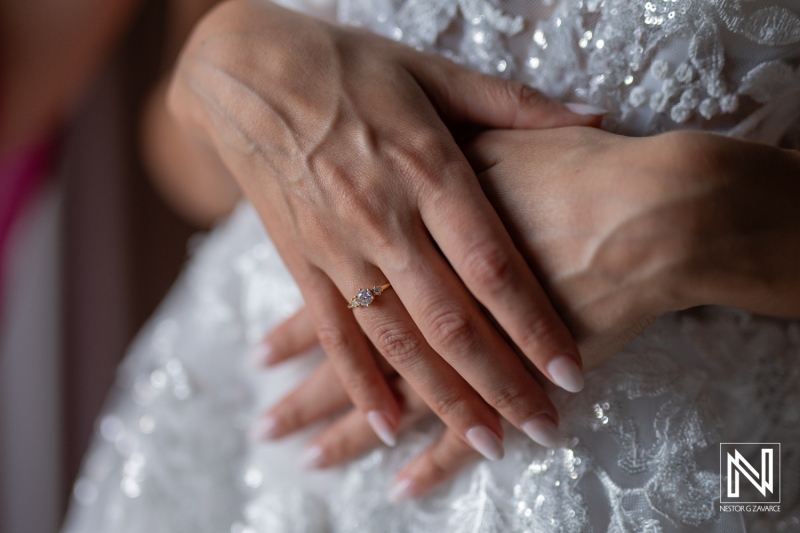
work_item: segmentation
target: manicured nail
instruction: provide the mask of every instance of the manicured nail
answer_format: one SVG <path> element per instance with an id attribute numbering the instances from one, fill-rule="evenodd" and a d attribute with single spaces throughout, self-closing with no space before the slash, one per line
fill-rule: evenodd
<path id="1" fill-rule="evenodd" d="M 257 420 L 253 425 L 251 429 L 251 435 L 253 440 L 258 441 L 269 440 L 276 437 L 279 433 L 278 420 L 274 417 L 268 415 Z"/>
<path id="2" fill-rule="evenodd" d="M 605 109 L 588 104 L 580 103 L 566 103 L 563 105 L 573 113 L 581 115 L 604 115 L 609 112 Z"/>
<path id="3" fill-rule="evenodd" d="M 521 427 L 527 436 L 537 443 L 548 448 L 556 448 L 560 446 L 563 440 L 553 420 L 547 415 L 539 415 L 524 423 Z"/>
<path id="4" fill-rule="evenodd" d="M 415 485 L 412 479 L 404 478 L 394 483 L 389 493 L 389 502 L 396 504 L 401 503 L 413 497 L 415 488 Z"/>
<path id="5" fill-rule="evenodd" d="M 466 436 L 473 448 L 489 460 L 496 461 L 502 459 L 504 455 L 504 449 L 501 440 L 488 427 L 481 425 L 471 427 L 466 433 Z"/>
<path id="6" fill-rule="evenodd" d="M 302 468 L 311 469 L 317 468 L 323 465 L 324 457 L 324 453 L 322 447 L 318 445 L 313 445 L 303 451 L 300 459 Z"/>
<path id="7" fill-rule="evenodd" d="M 271 365 L 274 355 L 274 351 L 271 345 L 267 342 L 263 342 L 254 347 L 250 355 L 250 359 L 253 365 L 258 367 Z"/>
<path id="8" fill-rule="evenodd" d="M 547 370 L 550 375 L 553 382 L 560 387 L 570 392 L 576 393 L 582 390 L 584 386 L 584 380 L 583 373 L 573 357 L 565 355 L 554 358 L 548 365 Z"/>
<path id="9" fill-rule="evenodd" d="M 366 417 L 368 422 L 374 431 L 383 443 L 390 447 L 394 447 L 396 444 L 396 438 L 387 418 L 383 414 L 376 410 L 372 410 L 367 413 Z"/>

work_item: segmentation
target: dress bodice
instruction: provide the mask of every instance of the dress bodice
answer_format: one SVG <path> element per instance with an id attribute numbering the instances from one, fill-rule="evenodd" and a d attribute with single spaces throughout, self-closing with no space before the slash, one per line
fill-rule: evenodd
<path id="1" fill-rule="evenodd" d="M 585 101 L 610 111 L 604 127 L 624 134 L 647 135 L 678 128 L 697 128 L 775 144 L 800 117 L 800 5 L 788 0 L 338 0 L 339 19 L 346 23 L 362 26 L 415 47 L 441 54 L 488 74 L 517 79 L 562 100 Z"/>

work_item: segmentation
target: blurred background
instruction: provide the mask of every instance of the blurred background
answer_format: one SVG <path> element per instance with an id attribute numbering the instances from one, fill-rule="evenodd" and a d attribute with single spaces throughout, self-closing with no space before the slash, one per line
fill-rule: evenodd
<path id="1" fill-rule="evenodd" d="M 167 73 L 175 55 L 193 22 L 214 2 L 204 1 L 70 0 L 0 1 L 0 327 L 0 533 L 48 533 L 58 531 L 75 477 L 115 371 L 129 341 L 168 290 L 186 258 L 187 240 L 205 225 L 205 221 L 190 223 L 175 214 L 158 195 L 141 156 L 142 109 L 158 80 Z"/>

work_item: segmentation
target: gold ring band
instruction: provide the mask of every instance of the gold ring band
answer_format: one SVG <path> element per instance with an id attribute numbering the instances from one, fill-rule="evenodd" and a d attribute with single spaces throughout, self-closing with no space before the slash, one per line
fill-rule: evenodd
<path id="1" fill-rule="evenodd" d="M 369 307 L 373 302 L 376 297 L 383 293 L 384 290 L 392 286 L 388 282 L 382 285 L 377 285 L 369 289 L 360 289 L 356 295 L 349 302 L 348 308 L 351 309 L 358 307 Z"/>

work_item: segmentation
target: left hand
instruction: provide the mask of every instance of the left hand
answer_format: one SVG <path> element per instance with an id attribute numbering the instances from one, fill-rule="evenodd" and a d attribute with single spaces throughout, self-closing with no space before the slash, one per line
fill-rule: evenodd
<path id="1" fill-rule="evenodd" d="M 524 85 L 476 73 L 450 61 L 361 30 L 328 24 L 262 0 L 230 0 L 213 10 L 196 28 L 178 62 L 167 97 L 177 123 L 218 154 L 256 210 L 286 266 L 304 296 L 322 344 L 354 402 L 388 444 L 394 442 L 401 409 L 379 371 L 362 330 L 386 359 L 412 384 L 445 423 L 489 458 L 499 459 L 503 453 L 501 416 L 525 432 L 557 417 L 553 406 L 511 347 L 480 312 L 480 301 L 538 369 L 566 390 L 577 391 L 583 386 L 580 358 L 574 342 L 486 198 L 453 133 L 469 126 L 533 128 L 596 123 L 597 117 L 580 115 Z M 377 308 L 349 310 L 346 303 L 365 287 L 391 285 Z M 365 290 L 360 301 L 365 308 L 372 300 L 372 293 Z"/>
<path id="2" fill-rule="evenodd" d="M 800 316 L 800 284 L 793 273 L 800 259 L 800 158 L 796 153 L 758 144 L 699 133 L 680 132 L 642 139 L 626 138 L 582 127 L 549 131 L 493 131 L 481 135 L 465 149 L 488 195 L 578 342 L 587 367 L 594 366 L 626 344 L 661 313 L 704 304 L 732 305 L 761 313 Z M 282 436 L 332 414 L 347 402 L 327 362 L 305 383 L 268 414 L 280 421 Z M 477 456 L 474 452 L 447 432 L 399 475 L 396 496 L 419 496 L 431 490 Z M 348 459 L 378 444 L 360 415 L 352 412 L 328 428 L 311 444 L 316 466 L 329 466 Z M 268 335 L 276 363 L 312 347 L 316 339 L 303 311 Z M 405 400 L 404 427 L 425 415 L 425 407 L 401 381 L 394 381 Z"/>

